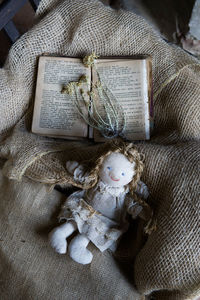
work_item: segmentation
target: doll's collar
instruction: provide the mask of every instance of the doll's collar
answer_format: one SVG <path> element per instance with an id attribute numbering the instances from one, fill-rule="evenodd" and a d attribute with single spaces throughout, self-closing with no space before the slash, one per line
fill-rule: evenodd
<path id="1" fill-rule="evenodd" d="M 123 193 L 127 193 L 128 191 L 128 187 L 113 187 L 106 185 L 103 181 L 99 181 L 99 184 L 98 182 L 97 186 L 100 191 L 101 192 L 105 192 L 110 194 L 114 196 L 118 196 Z"/>

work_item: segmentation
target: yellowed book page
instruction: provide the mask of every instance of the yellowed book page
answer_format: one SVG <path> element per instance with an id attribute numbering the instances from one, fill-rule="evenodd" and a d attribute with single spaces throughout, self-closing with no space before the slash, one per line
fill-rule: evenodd
<path id="1" fill-rule="evenodd" d="M 128 59 L 110 60 L 106 61 L 102 59 L 97 61 L 96 67 L 100 76 L 101 80 L 106 87 L 111 91 L 124 111 L 126 115 L 126 128 L 124 133 L 126 138 L 130 140 L 148 140 L 150 137 L 149 106 L 148 91 L 148 76 L 147 59 L 140 59 L 132 60 Z M 99 141 L 103 140 L 98 131 L 94 130 L 94 139 Z M 97 75 L 95 70 L 93 69 L 92 77 L 94 83 L 97 79 Z"/>
<path id="2" fill-rule="evenodd" d="M 66 94 L 61 94 L 62 87 L 71 81 L 77 81 L 82 74 L 88 76 L 89 80 L 88 84 L 90 89 L 90 83 L 91 76 L 90 69 L 84 66 L 81 59 L 76 58 L 52 57 L 43 56 L 39 58 L 39 62 L 35 101 L 32 128 L 32 132 L 43 135 L 58 137 L 88 137 L 88 125 L 85 123 L 77 112 L 74 102 L 75 100 L 74 96 Z M 83 108 L 83 112 L 87 113 Z M 89 95 L 88 100 L 89 102 Z"/>

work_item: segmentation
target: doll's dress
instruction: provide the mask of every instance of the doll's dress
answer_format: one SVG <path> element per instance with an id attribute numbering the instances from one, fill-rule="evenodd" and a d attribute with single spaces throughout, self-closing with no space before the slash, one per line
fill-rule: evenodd
<path id="1" fill-rule="evenodd" d="M 138 205 L 128 195 L 128 188 L 122 187 L 110 187 L 106 185 L 101 181 L 89 190 L 83 190 L 75 192 L 69 196 L 62 207 L 59 217 L 59 221 L 65 220 L 68 221 L 74 221 L 77 225 L 78 231 L 82 234 L 86 235 L 93 244 L 102 252 L 109 248 L 114 249 L 121 235 L 128 229 L 129 223 L 127 217 L 127 211 L 130 206 Z"/>

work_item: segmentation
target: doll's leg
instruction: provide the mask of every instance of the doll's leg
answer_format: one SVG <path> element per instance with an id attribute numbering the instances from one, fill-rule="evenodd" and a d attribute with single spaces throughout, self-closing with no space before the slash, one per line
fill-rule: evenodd
<path id="1" fill-rule="evenodd" d="M 84 235 L 83 234 L 79 234 L 74 238 L 73 238 L 69 245 L 69 254 L 72 259 L 77 262 L 81 264 L 89 264 L 92 260 L 93 256 L 91 252 L 86 248 L 90 240 Z"/>
<path id="2" fill-rule="evenodd" d="M 67 243 L 66 238 L 70 236 L 77 228 L 76 224 L 73 222 L 66 222 L 60 226 L 53 229 L 49 234 L 49 240 L 52 247 L 53 248 L 54 248 L 57 253 L 62 254 L 66 253 L 67 251 Z"/>

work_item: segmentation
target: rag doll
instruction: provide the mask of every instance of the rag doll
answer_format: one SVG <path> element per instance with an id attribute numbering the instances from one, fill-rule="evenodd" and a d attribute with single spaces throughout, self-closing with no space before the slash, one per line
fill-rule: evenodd
<path id="1" fill-rule="evenodd" d="M 67 239 L 76 229 L 78 233 L 71 241 L 68 248 L 70 257 L 75 261 L 81 264 L 88 264 L 92 261 L 93 255 L 87 248 L 88 243 L 91 242 L 102 252 L 109 248 L 114 251 L 121 236 L 128 228 L 128 221 L 127 214 L 131 214 L 134 219 L 139 213 L 142 217 L 144 207 L 149 207 L 144 200 L 148 198 L 148 191 L 146 185 L 139 179 L 143 170 L 143 164 L 141 156 L 132 144 L 123 143 L 115 147 L 112 147 L 98 158 L 90 172 L 85 172 L 84 166 L 72 161 L 68 161 L 66 165 L 67 171 L 72 174 L 76 183 L 80 183 L 84 187 L 89 183 L 89 188 L 84 188 L 71 194 L 64 203 L 60 216 L 60 220 L 65 220 L 66 222 L 52 230 L 49 235 L 50 244 L 58 253 L 63 254 L 67 252 Z"/>

